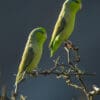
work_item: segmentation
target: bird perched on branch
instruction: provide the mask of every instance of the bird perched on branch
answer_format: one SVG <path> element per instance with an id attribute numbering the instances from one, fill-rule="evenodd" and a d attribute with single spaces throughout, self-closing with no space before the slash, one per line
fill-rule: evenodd
<path id="1" fill-rule="evenodd" d="M 23 80 L 26 73 L 30 73 L 31 72 L 37 67 L 42 55 L 43 51 L 43 46 L 47 38 L 46 30 L 42 27 L 38 27 L 40 28 L 36 28 L 31 31 L 28 38 L 24 51 L 22 57 L 21 61 L 19 65 L 18 71 L 15 82 L 15 94 L 17 91 L 17 87 L 18 83 L 19 83 Z"/>
<path id="2" fill-rule="evenodd" d="M 75 22 L 75 18 L 77 13 L 81 8 L 82 5 L 81 0 L 65 0 L 65 2 L 64 2 L 60 13 L 56 23 L 52 34 L 50 44 L 49 42 L 50 54 L 51 58 L 57 50 L 64 41 L 68 40 L 70 36 L 73 31 Z"/>

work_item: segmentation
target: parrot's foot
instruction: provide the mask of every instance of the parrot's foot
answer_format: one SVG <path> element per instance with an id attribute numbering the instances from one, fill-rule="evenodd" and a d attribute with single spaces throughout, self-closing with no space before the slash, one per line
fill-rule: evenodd
<path id="1" fill-rule="evenodd" d="M 74 45 L 71 41 L 67 40 L 65 43 L 65 47 L 69 48 L 67 49 L 73 49 L 71 50 L 77 51 L 80 49 Z"/>
<path id="2" fill-rule="evenodd" d="M 33 70 L 30 75 L 34 76 L 32 77 L 37 77 L 39 74 L 37 70 Z"/>
<path id="3" fill-rule="evenodd" d="M 72 42 L 68 40 L 68 41 L 65 42 L 65 47 L 70 50 L 71 48 L 72 50 L 73 46 Z"/>

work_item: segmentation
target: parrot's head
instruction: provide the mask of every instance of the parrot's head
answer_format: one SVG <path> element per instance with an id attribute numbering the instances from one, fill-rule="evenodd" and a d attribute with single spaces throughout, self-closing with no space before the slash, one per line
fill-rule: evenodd
<path id="1" fill-rule="evenodd" d="M 73 11 L 77 12 L 78 11 L 82 8 L 82 0 L 71 0 L 70 5 Z"/>
<path id="2" fill-rule="evenodd" d="M 35 42 L 36 41 L 42 44 L 46 41 L 47 37 L 47 33 L 45 29 L 46 28 L 40 27 L 33 29 L 31 32 L 30 36 L 31 40 Z"/>
<path id="3" fill-rule="evenodd" d="M 72 12 L 78 12 L 82 7 L 82 0 L 66 0 L 64 4 L 66 7 L 66 8 L 69 7 L 70 8 Z"/>

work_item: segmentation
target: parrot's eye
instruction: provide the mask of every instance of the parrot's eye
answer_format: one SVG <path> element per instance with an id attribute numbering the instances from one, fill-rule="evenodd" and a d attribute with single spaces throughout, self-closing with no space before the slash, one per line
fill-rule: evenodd
<path id="1" fill-rule="evenodd" d="M 79 1 L 75 0 L 76 3 L 79 3 Z"/>
<path id="2" fill-rule="evenodd" d="M 39 33 L 43 33 L 41 34 L 45 33 L 41 30 L 38 30 L 35 32 Z"/>
<path id="3" fill-rule="evenodd" d="M 79 3 L 79 1 L 77 0 L 71 0 L 75 2 L 75 3 Z"/>

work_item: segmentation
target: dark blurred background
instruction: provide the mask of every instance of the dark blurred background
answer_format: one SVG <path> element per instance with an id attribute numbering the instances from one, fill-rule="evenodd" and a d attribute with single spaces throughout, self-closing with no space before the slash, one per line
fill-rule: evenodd
<path id="1" fill-rule="evenodd" d="M 6 85 L 8 90 L 8 95 L 10 95 L 14 87 L 15 76 L 13 75 L 17 73 L 18 65 L 20 61 L 26 41 L 27 41 L 27 37 L 32 29 L 36 27 L 41 26 L 45 27 L 47 29 L 48 39 L 46 43 L 45 42 L 43 57 L 39 65 L 40 68 L 49 68 L 53 66 L 53 64 L 52 60 L 56 58 L 60 53 L 62 57 L 62 61 L 65 62 L 66 58 L 64 49 L 61 47 L 56 54 L 54 58 L 49 58 L 49 54 L 48 45 L 52 31 L 58 16 L 61 7 L 64 0 L 0 0 L 0 90 L 3 85 Z M 83 0 L 83 7 L 81 11 L 77 14 L 76 20 L 75 29 L 70 39 L 75 44 L 79 47 L 81 59 L 81 63 L 80 64 L 82 69 L 87 71 L 91 73 L 96 71 L 96 76 L 94 77 L 87 77 L 85 80 L 88 85 L 88 87 L 92 88 L 92 84 L 97 84 L 95 85 L 100 86 L 100 43 L 100 0 Z M 63 79 L 61 80 L 62 79 L 57 80 L 54 76 L 50 76 L 48 77 L 40 77 L 32 79 L 27 79 L 27 81 L 21 84 L 19 88 L 19 93 L 27 96 L 29 100 L 72 100 L 72 97 L 77 97 L 80 92 L 81 91 L 79 91 L 67 86 L 66 85 Z M 100 96 L 96 96 L 95 100 L 99 100 Z"/>

